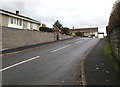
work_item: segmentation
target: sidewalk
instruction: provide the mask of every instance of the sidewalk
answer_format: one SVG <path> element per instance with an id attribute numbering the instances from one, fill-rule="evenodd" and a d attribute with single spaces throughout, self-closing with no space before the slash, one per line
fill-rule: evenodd
<path id="1" fill-rule="evenodd" d="M 104 85 L 109 86 L 107 85 L 115 87 L 118 86 L 119 82 L 119 76 L 120 76 L 116 70 L 114 69 L 112 64 L 104 53 L 103 51 L 103 47 L 106 41 L 105 39 L 101 39 L 98 43 L 93 49 L 87 56 L 84 62 L 84 69 L 86 82 L 87 86 L 92 85 L 102 85 L 106 86 Z"/>

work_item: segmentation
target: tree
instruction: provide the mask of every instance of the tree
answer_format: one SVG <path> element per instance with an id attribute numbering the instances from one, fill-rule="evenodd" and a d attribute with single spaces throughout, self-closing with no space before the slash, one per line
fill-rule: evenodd
<path id="1" fill-rule="evenodd" d="M 76 32 L 75 35 L 78 36 L 83 36 L 84 32 Z"/>
<path id="2" fill-rule="evenodd" d="M 109 26 L 108 24 L 109 28 L 113 29 L 113 27 L 115 27 L 120 26 L 120 2 L 116 2 L 113 7 L 109 20 Z"/>
<path id="3" fill-rule="evenodd" d="M 61 28 L 61 30 L 63 34 L 70 35 L 70 31 L 69 28 L 65 27 Z"/>
<path id="4" fill-rule="evenodd" d="M 54 24 L 53 27 L 54 28 L 59 28 L 59 29 L 63 27 L 61 23 L 57 20 Z"/>

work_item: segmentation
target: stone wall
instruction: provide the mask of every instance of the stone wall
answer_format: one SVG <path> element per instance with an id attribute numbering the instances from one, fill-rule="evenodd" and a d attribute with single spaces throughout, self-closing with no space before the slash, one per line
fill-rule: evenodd
<path id="1" fill-rule="evenodd" d="M 43 43 L 56 41 L 56 37 L 54 33 L 41 32 L 35 31 L 25 30 L 13 28 L 6 27 L 2 27 L 2 41 L 1 40 L 0 42 L 2 42 L 2 48 L 1 50 L 4 50 L 16 48 L 20 47 L 33 45 Z M 71 36 L 61 35 L 60 36 L 60 40 L 71 38 Z"/>
<path id="2" fill-rule="evenodd" d="M 108 28 L 107 26 L 107 31 L 109 40 L 111 45 L 112 50 L 114 54 L 119 61 L 120 63 L 120 27 Z"/>

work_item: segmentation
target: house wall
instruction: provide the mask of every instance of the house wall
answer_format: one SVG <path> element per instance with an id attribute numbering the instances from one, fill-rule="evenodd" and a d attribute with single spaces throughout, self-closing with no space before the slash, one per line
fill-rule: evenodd
<path id="1" fill-rule="evenodd" d="M 0 49 L 2 49 L 2 30 L 0 25 Z M 2 55 L 0 58 L 0 69 L 4 68 L 2 66 L 3 63 L 2 62 Z M 0 86 L 2 86 L 2 72 L 0 72 Z M 1 18 L 1 14 L 0 17 Z M 0 20 L 1 23 L 1 19 Z"/>
<path id="2" fill-rule="evenodd" d="M 9 16 L 3 15 L 1 15 L 2 18 L 0 19 L 2 19 L 1 22 L 2 20 L 1 24 L 2 22 L 1 26 L 6 26 L 7 28 L 8 24 Z"/>
<path id="3" fill-rule="evenodd" d="M 2 27 L 1 26 L 2 26 L 2 14 L 0 14 L 0 49 L 2 49 Z M 0 59 L 2 59 L 1 57 Z M 1 70 L 1 67 L 0 67 Z M 1 61 L 1 60 L 0 61 Z M 1 63 L 0 63 L 1 64 Z"/>
<path id="4" fill-rule="evenodd" d="M 0 26 L 10 27 L 22 29 L 28 29 L 28 22 L 31 23 L 32 22 L 29 22 L 30 21 L 23 20 L 22 22 L 22 26 L 18 26 L 14 24 L 10 24 L 10 18 L 12 17 L 0 14 L 1 15 L 0 18 Z M 35 30 L 36 30 L 40 31 L 39 30 L 40 25 L 35 23 L 33 23 L 31 24 L 36 24 L 37 25 Z M 13 16 L 12 18 L 14 18 Z M 30 28 L 29 27 L 29 29 L 30 29 Z"/>
<path id="5" fill-rule="evenodd" d="M 98 32 L 94 32 L 95 36 L 98 37 Z"/>
<path id="6" fill-rule="evenodd" d="M 20 47 L 33 45 L 43 43 L 56 41 L 55 35 L 54 33 L 40 32 L 36 31 L 24 30 L 13 28 L 6 27 L 2 27 L 2 42 L 1 40 L 2 44 L 2 49 L 0 50 L 4 50 L 16 48 Z M 60 40 L 71 38 L 71 36 L 60 35 Z"/>
<path id="7" fill-rule="evenodd" d="M 28 22 L 24 20 L 23 21 L 23 29 L 27 29 Z"/>
<path id="8" fill-rule="evenodd" d="M 2 26 L 2 14 L 0 12 L 0 26 Z"/>
<path id="9" fill-rule="evenodd" d="M 98 38 L 104 38 L 104 34 L 98 34 Z"/>
<path id="10" fill-rule="evenodd" d="M 98 29 L 97 28 L 93 29 L 95 28 L 89 28 L 85 29 L 77 29 L 71 30 L 71 31 L 74 36 L 76 32 L 84 32 L 84 35 L 87 36 L 92 36 L 90 35 L 95 34 L 95 37 L 98 37 Z"/>
<path id="11" fill-rule="evenodd" d="M 39 29 L 40 25 L 38 24 L 27 21 L 23 20 L 23 29 L 26 29 L 33 30 L 33 29 L 39 31 Z M 31 29 L 30 25 L 32 24 L 33 26 L 35 24 L 36 25 L 36 29 L 33 28 Z"/>
<path id="12" fill-rule="evenodd" d="M 39 31 L 40 26 L 40 25 L 37 25 L 37 29 L 39 32 L 40 30 Z"/>

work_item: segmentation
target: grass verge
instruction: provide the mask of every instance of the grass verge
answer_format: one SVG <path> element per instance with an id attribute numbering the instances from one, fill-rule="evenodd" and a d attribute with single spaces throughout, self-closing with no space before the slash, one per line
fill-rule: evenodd
<path id="1" fill-rule="evenodd" d="M 114 69 L 119 73 L 120 73 L 120 67 L 117 60 L 115 59 L 117 58 L 114 58 L 110 45 L 109 41 L 108 43 L 107 41 L 104 45 L 103 49 L 104 53 L 105 53 L 112 64 Z"/>

